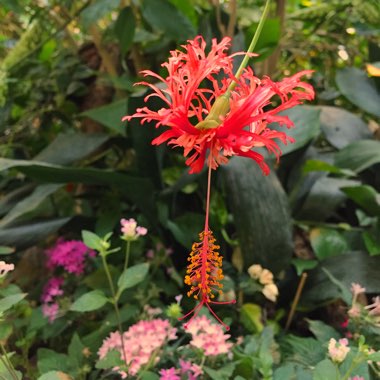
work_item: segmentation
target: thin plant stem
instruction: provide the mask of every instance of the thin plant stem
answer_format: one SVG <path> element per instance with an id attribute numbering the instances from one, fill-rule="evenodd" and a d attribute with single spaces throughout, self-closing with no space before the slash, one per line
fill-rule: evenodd
<path id="1" fill-rule="evenodd" d="M 128 240 L 126 246 L 126 252 L 124 266 L 124 272 L 127 269 L 129 260 L 130 252 L 130 248 L 131 244 L 130 240 Z"/>
<path id="2" fill-rule="evenodd" d="M 296 308 L 299 302 L 299 300 L 307 278 L 307 273 L 303 272 L 301 276 L 300 282 L 299 282 L 295 296 L 287 319 L 285 327 L 285 331 L 287 331 L 293 319 Z"/>
<path id="3" fill-rule="evenodd" d="M 252 53 L 257 43 L 259 38 L 269 11 L 270 0 L 267 0 L 257 28 L 246 53 L 235 75 L 236 79 L 237 80 L 239 79 L 244 69 L 247 65 L 250 58 L 250 53 Z M 234 81 L 233 80 L 229 86 L 225 94 L 229 94 L 232 90 L 233 91 L 237 84 L 237 81 Z"/>
<path id="4" fill-rule="evenodd" d="M 117 298 L 115 289 L 109 269 L 107 261 L 106 262 L 105 252 L 101 252 L 100 257 L 101 255 L 103 265 L 109 284 L 111 292 L 112 298 L 112 303 L 114 307 L 116 317 L 119 331 L 121 337 L 122 349 L 123 353 L 122 355 L 125 362 L 126 363 L 127 363 L 125 351 L 125 346 L 121 321 L 120 312 L 118 306 Z"/>
<path id="5" fill-rule="evenodd" d="M 208 231 L 209 227 L 209 218 L 210 200 L 211 182 L 211 174 L 212 170 L 211 166 L 211 162 L 209 162 L 208 169 L 207 191 L 206 200 L 206 206 L 205 225 L 204 230 L 207 231 Z"/>
<path id="6" fill-rule="evenodd" d="M 1 356 L 1 360 L 8 371 L 12 376 L 15 380 L 19 380 L 14 368 L 12 364 L 2 343 L 0 343 L 1 350 L 3 355 Z"/>

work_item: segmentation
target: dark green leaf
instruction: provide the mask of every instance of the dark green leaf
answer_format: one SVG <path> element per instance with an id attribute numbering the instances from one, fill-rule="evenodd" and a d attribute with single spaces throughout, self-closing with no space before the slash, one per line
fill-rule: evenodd
<path id="1" fill-rule="evenodd" d="M 332 360 L 325 359 L 316 365 L 315 370 L 314 368 L 313 380 L 336 380 L 337 376 L 336 371 L 337 371 L 335 365 L 330 361 Z"/>
<path id="2" fill-rule="evenodd" d="M 0 228 L 8 227 L 12 225 L 16 221 L 23 217 L 25 217 L 41 205 L 45 200 L 48 197 L 57 191 L 63 185 L 51 184 L 46 185 L 41 185 L 35 188 L 35 190 L 29 196 L 25 197 L 22 201 L 18 202 L 16 206 L 1 220 L 0 224 Z"/>
<path id="3" fill-rule="evenodd" d="M 344 237 L 338 231 L 334 229 L 320 228 L 313 228 L 310 233 L 310 242 L 312 247 L 315 254 L 319 260 L 323 260 L 327 258 L 343 254 L 349 250 L 348 244 Z"/>
<path id="4" fill-rule="evenodd" d="M 63 165 L 67 165 L 80 160 L 86 157 L 98 149 L 109 139 L 109 136 L 102 134 L 90 134 L 68 133 L 66 134 L 60 134 L 44 149 L 36 156 L 32 159 L 35 161 L 47 162 L 52 164 Z"/>
<path id="5" fill-rule="evenodd" d="M 319 304 L 333 299 L 342 298 L 350 304 L 351 298 L 349 290 L 353 282 L 359 283 L 366 288 L 368 293 L 380 293 L 380 278 L 378 275 L 378 270 L 380 263 L 380 256 L 369 256 L 367 252 L 354 251 L 348 252 L 343 256 L 332 257 L 323 261 L 321 265 L 310 272 L 306 284 L 301 301 L 304 306 L 316 307 Z M 335 281 L 335 287 L 331 284 Z"/>
<path id="6" fill-rule="evenodd" d="M 196 27 L 198 23 L 197 13 L 196 9 L 192 0 L 170 0 L 171 3 L 180 11 L 190 20 L 194 27 Z"/>
<path id="7" fill-rule="evenodd" d="M 370 167 L 375 164 L 380 163 L 380 141 L 372 140 L 360 140 L 362 141 L 357 141 L 347 146 L 343 149 L 336 153 L 335 160 L 335 165 L 342 168 L 347 168 L 352 170 L 357 173 L 362 171 Z"/>
<path id="8" fill-rule="evenodd" d="M 297 106 L 281 113 L 281 115 L 287 115 L 294 124 L 294 128 L 288 129 L 280 126 L 276 123 L 271 124 L 271 128 L 284 132 L 295 139 L 295 143 L 290 143 L 281 146 L 282 155 L 285 155 L 302 148 L 318 135 L 320 131 L 320 121 L 319 119 L 320 111 L 317 107 L 305 106 Z"/>
<path id="9" fill-rule="evenodd" d="M 123 56 L 127 53 L 133 41 L 135 30 L 135 21 L 132 9 L 131 7 L 125 7 L 119 14 L 118 18 L 115 24 L 115 33 L 119 41 L 121 53 Z"/>
<path id="10" fill-rule="evenodd" d="M 299 379 L 306 380 L 312 380 L 312 370 L 296 363 L 287 363 L 280 367 L 275 370 L 273 380 L 301 380 Z"/>
<path id="11" fill-rule="evenodd" d="M 11 254 L 15 252 L 15 249 L 13 247 L 1 246 L 0 247 L 0 255 L 6 255 Z"/>
<path id="12" fill-rule="evenodd" d="M 85 348 L 84 344 L 81 341 L 77 333 L 74 333 L 68 348 L 68 355 L 72 363 L 75 363 L 77 369 L 80 369 L 85 360 L 85 357 L 83 351 Z"/>
<path id="13" fill-rule="evenodd" d="M 230 379 L 232 375 L 236 365 L 235 363 L 230 363 L 217 370 L 215 370 L 209 367 L 205 366 L 203 368 L 205 372 L 209 375 L 211 379 L 215 379 L 226 380 Z"/>
<path id="14" fill-rule="evenodd" d="M 0 313 L 2 313 L 10 309 L 10 308 L 18 303 L 25 298 L 27 294 L 25 293 L 18 293 L 20 294 L 15 294 L 4 297 L 5 298 L 0 299 Z"/>
<path id="15" fill-rule="evenodd" d="M 160 379 L 159 375 L 156 374 L 152 372 L 148 371 L 144 371 L 139 375 L 141 379 L 142 380 L 158 380 Z"/>
<path id="16" fill-rule="evenodd" d="M 204 220 L 204 216 L 199 214 L 188 212 L 172 221 L 168 220 L 167 222 L 167 226 L 174 236 L 178 242 L 182 244 L 185 248 L 190 249 L 194 241 L 198 241 L 198 237 L 199 233 L 203 230 Z"/>
<path id="17" fill-rule="evenodd" d="M 44 348 L 39 348 L 37 354 L 38 361 L 37 364 L 40 373 L 45 373 L 51 371 L 61 371 L 65 372 L 69 370 L 69 362 L 67 354 L 58 353 L 52 350 Z"/>
<path id="18" fill-rule="evenodd" d="M 296 259 L 292 259 L 292 264 L 295 266 L 297 274 L 298 275 L 300 276 L 304 271 L 310 270 L 314 268 L 318 265 L 318 261 L 316 260 L 312 260 Z"/>
<path id="19" fill-rule="evenodd" d="M 370 131 L 366 123 L 356 115 L 341 108 L 328 106 L 320 106 L 321 112 L 320 118 L 322 131 L 330 144 L 339 149 L 341 149 L 353 142 L 363 139 L 367 139 L 371 137 Z"/>
<path id="20" fill-rule="evenodd" d="M 195 29 L 187 17 L 182 13 L 172 4 L 166 0 L 143 0 L 142 5 L 142 13 L 145 20 L 154 28 L 170 38 L 176 40 L 185 40 L 194 37 L 196 33 Z"/>
<path id="21" fill-rule="evenodd" d="M 345 68 L 338 71 L 336 75 L 336 82 L 341 93 L 357 106 L 365 111 L 374 115 L 380 118 L 380 95 L 375 86 L 373 79 L 368 78 L 367 74 L 363 71 L 356 68 Z"/>
<path id="22" fill-rule="evenodd" d="M 335 329 L 321 321 L 308 319 L 307 322 L 308 322 L 310 331 L 312 332 L 318 341 L 322 344 L 326 344 L 330 339 L 331 338 L 335 338 L 336 340 L 340 339 L 341 336 Z"/>
<path id="23" fill-rule="evenodd" d="M 376 228 L 371 229 L 373 230 L 363 232 L 362 236 L 365 246 L 368 251 L 368 253 L 372 256 L 380 255 L 380 229 Z"/>
<path id="24" fill-rule="evenodd" d="M 340 188 L 346 195 L 360 206 L 365 210 L 368 215 L 375 216 L 380 216 L 380 194 L 372 187 L 368 185 L 361 185 L 363 186 L 347 187 Z"/>
<path id="25" fill-rule="evenodd" d="M 96 364 L 96 368 L 101 369 L 107 369 L 111 368 L 125 364 L 121 358 L 120 356 L 121 356 L 120 352 L 116 350 L 110 350 L 103 359 L 99 360 Z"/>
<path id="26" fill-rule="evenodd" d="M 71 305 L 70 310 L 78 312 L 84 312 L 93 311 L 98 309 L 105 305 L 108 301 L 103 292 L 99 290 L 95 290 L 84 294 L 81 296 Z"/>
<path id="27" fill-rule="evenodd" d="M 292 242 L 291 227 L 292 223 L 289 214 L 287 197 L 277 177 L 273 171 L 268 177 L 263 176 L 261 171 L 255 163 L 245 158 L 234 158 L 221 170 L 227 191 L 227 198 L 234 217 L 234 223 L 236 227 L 244 260 L 244 264 L 246 268 L 253 264 L 260 264 L 276 273 L 284 269 L 290 262 L 292 254 Z"/>
<path id="28" fill-rule="evenodd" d="M 125 133 L 125 123 L 121 121 L 122 117 L 126 115 L 127 109 L 127 99 L 121 99 L 111 103 L 97 108 L 91 109 L 81 113 L 81 116 L 86 116 L 107 127 L 112 131 L 116 132 L 122 135 L 126 134 Z"/>
<path id="29" fill-rule="evenodd" d="M 314 171 L 322 171 L 328 173 L 337 174 L 347 176 L 355 176 L 355 173 L 347 169 L 342 169 L 328 163 L 324 161 L 309 159 L 311 160 L 307 160 L 303 167 L 303 174 L 307 174 Z"/>
<path id="30" fill-rule="evenodd" d="M 109 13 L 119 5 L 120 1 L 118 0 L 98 0 L 92 3 L 81 13 L 81 17 L 83 25 L 87 28 L 89 27 L 99 19 L 102 18 Z"/>
<path id="31" fill-rule="evenodd" d="M 2 229 L 0 231 L 0 244 L 8 245 L 12 245 L 18 247 L 24 247 L 29 246 L 42 241 L 46 237 L 51 234 L 55 232 L 64 225 L 71 219 L 69 218 L 60 218 L 42 222 L 31 222 L 30 224 L 22 225 L 17 227 Z"/>
<path id="32" fill-rule="evenodd" d="M 149 264 L 148 263 L 144 263 L 142 264 L 138 264 L 129 268 L 128 268 L 123 272 L 118 281 L 118 285 L 119 291 L 120 293 L 126 289 L 130 288 L 138 284 L 144 280 L 148 272 L 149 268 Z"/>

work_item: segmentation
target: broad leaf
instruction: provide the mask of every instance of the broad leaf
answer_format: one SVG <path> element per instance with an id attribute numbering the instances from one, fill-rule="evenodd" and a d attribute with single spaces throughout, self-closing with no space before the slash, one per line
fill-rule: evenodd
<path id="1" fill-rule="evenodd" d="M 172 4 L 166 0 L 142 0 L 142 14 L 145 20 L 155 29 L 162 32 L 166 36 L 174 40 L 185 40 L 194 37 L 196 33 L 195 29 L 189 19 Z"/>
<path id="2" fill-rule="evenodd" d="M 83 230 L 82 233 L 82 239 L 85 245 L 90 248 L 95 250 L 100 251 L 102 250 L 102 246 L 101 243 L 102 239 L 97 235 L 90 231 Z"/>
<path id="3" fill-rule="evenodd" d="M 104 358 L 99 360 L 96 364 L 96 368 L 101 369 L 107 369 L 111 368 L 125 364 L 123 360 L 121 359 L 121 355 L 119 351 L 118 351 L 114 349 L 108 352 Z"/>
<path id="4" fill-rule="evenodd" d="M 119 291 L 120 293 L 126 289 L 130 288 L 138 284 L 144 280 L 148 272 L 149 268 L 149 264 L 148 263 L 144 263 L 142 264 L 138 264 L 129 268 L 128 268 L 123 272 L 118 281 L 118 285 Z"/>
<path id="5" fill-rule="evenodd" d="M 1 229 L 0 232 L 0 245 L 7 245 L 19 247 L 25 247 L 30 246 L 38 242 L 41 242 L 44 238 L 53 233 L 66 224 L 71 218 L 60 218 L 42 222 L 33 222 L 29 224 L 18 226 L 17 227 Z"/>
<path id="6" fill-rule="evenodd" d="M 357 106 L 365 111 L 374 115 L 380 118 L 380 95 L 376 88 L 374 81 L 368 77 L 365 72 L 356 68 L 345 68 L 338 71 L 336 75 L 336 82 L 341 93 Z"/>
<path id="7" fill-rule="evenodd" d="M 321 128 L 323 133 L 330 144 L 336 148 L 341 149 L 353 142 L 363 139 L 367 139 L 372 136 L 366 123 L 356 115 L 341 108 L 328 106 L 320 106 L 321 112 L 320 116 Z"/>
<path id="8" fill-rule="evenodd" d="M 315 254 L 319 260 L 323 260 L 327 258 L 343 254 L 349 250 L 349 246 L 344 236 L 334 229 L 320 228 L 313 228 L 310 233 L 310 242 L 312 247 Z"/>
<path id="9" fill-rule="evenodd" d="M 335 329 L 321 321 L 308 319 L 307 322 L 308 322 L 310 331 L 312 332 L 318 341 L 322 344 L 326 344 L 329 340 L 331 338 L 335 338 L 336 340 L 340 339 L 341 335 Z"/>
<path id="10" fill-rule="evenodd" d="M 104 294 L 104 293 L 99 290 L 95 290 L 84 294 L 81 296 L 71 305 L 70 310 L 78 312 L 87 312 L 96 310 L 100 308 L 106 304 L 108 300 Z"/>
<path id="11" fill-rule="evenodd" d="M 262 310 L 260 306 L 256 304 L 249 303 L 245 303 L 241 308 L 241 321 L 245 328 L 251 333 L 255 334 L 261 332 L 264 328 L 262 321 Z"/>
<path id="12" fill-rule="evenodd" d="M 325 359 L 316 365 L 315 370 L 314 368 L 313 380 L 336 380 L 337 377 L 336 372 L 337 371 L 335 366 L 330 359 Z"/>
<path id="13" fill-rule="evenodd" d="M 67 374 L 60 371 L 49 371 L 38 378 L 37 380 L 72 380 L 72 377 Z"/>
<path id="14" fill-rule="evenodd" d="M 46 373 L 50 371 L 59 371 L 68 372 L 70 367 L 68 357 L 66 354 L 58 353 L 52 350 L 44 348 L 39 348 L 37 354 L 37 358 L 38 360 L 37 365 L 40 373 Z"/>
<path id="15" fill-rule="evenodd" d="M 352 170 L 358 173 L 370 167 L 375 164 L 380 163 L 380 141 L 372 140 L 360 140 L 362 141 L 357 141 L 347 146 L 336 154 L 335 159 L 335 165 L 342 168 L 347 168 Z"/>
<path id="16" fill-rule="evenodd" d="M 18 293 L 20 294 L 15 294 L 4 297 L 5 298 L 0 299 L 0 313 L 2 313 L 10 309 L 10 308 L 18 303 L 25 298 L 27 294 L 25 293 Z"/>
<path id="17" fill-rule="evenodd" d="M 63 185 L 52 184 L 43 185 L 37 186 L 33 192 L 29 196 L 25 197 L 22 201 L 18 202 L 16 206 L 0 221 L 0 228 L 8 227 L 12 225 L 16 221 L 17 221 L 23 217 L 25 218 L 29 214 L 40 206 L 45 200 L 48 197 L 57 191 Z"/>
<path id="18" fill-rule="evenodd" d="M 135 21 L 132 9 L 131 7 L 125 7 L 119 14 L 115 24 L 115 33 L 119 41 L 120 49 L 122 55 L 124 56 L 129 49 L 132 43 L 135 32 Z"/>
<path id="19" fill-rule="evenodd" d="M 68 133 L 64 134 L 60 134 L 44 149 L 36 156 L 32 159 L 35 161 L 40 161 L 60 165 L 67 165 L 80 160 L 86 157 L 101 147 L 109 138 L 109 136 L 104 134 L 95 134 Z"/>
<path id="20" fill-rule="evenodd" d="M 111 130 L 120 134 L 123 135 L 125 134 L 125 123 L 121 121 L 122 117 L 125 116 L 127 109 L 127 99 L 121 99 L 114 102 L 97 108 L 91 109 L 81 113 L 81 116 L 86 116 L 105 126 Z"/>
<path id="21" fill-rule="evenodd" d="M 263 176 L 261 171 L 255 163 L 245 158 L 233 158 L 221 171 L 227 192 L 227 199 L 234 218 L 234 223 L 236 227 L 244 260 L 244 264 L 246 268 L 253 264 L 259 264 L 275 272 L 281 271 L 290 263 L 292 252 L 291 220 L 289 214 L 287 197 L 277 177 L 273 171 L 269 176 Z"/>
<path id="22" fill-rule="evenodd" d="M 345 187 L 341 189 L 345 194 L 362 208 L 368 215 L 375 216 L 380 216 L 380 194 L 372 187 L 368 185 L 364 185 L 360 186 L 350 187 Z"/>

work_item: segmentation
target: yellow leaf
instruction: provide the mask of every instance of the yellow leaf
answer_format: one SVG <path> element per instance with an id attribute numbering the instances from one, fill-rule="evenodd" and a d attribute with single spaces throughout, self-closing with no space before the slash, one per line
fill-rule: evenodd
<path id="1" fill-rule="evenodd" d="M 380 77 L 380 68 L 371 64 L 366 64 L 367 71 L 369 75 L 376 77 Z"/>

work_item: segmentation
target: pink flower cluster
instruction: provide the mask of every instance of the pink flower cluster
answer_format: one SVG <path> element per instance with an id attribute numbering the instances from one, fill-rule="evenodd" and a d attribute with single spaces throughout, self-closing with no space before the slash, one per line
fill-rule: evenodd
<path id="1" fill-rule="evenodd" d="M 223 327 L 221 325 L 212 323 L 206 316 L 201 316 L 193 319 L 188 325 L 187 330 L 192 336 L 192 340 L 190 341 L 190 345 L 203 350 L 205 356 L 216 356 L 222 354 L 228 354 L 233 344 L 226 341 L 231 336 L 224 333 Z"/>
<path id="2" fill-rule="evenodd" d="M 124 354 L 121 336 L 119 332 L 113 332 L 104 341 L 98 352 L 99 358 L 104 358 L 109 351 L 115 349 L 119 351 L 123 360 L 124 358 L 128 367 L 128 372 L 122 371 L 117 367 L 113 369 L 119 372 L 123 379 L 130 375 L 136 375 L 141 367 L 145 365 L 150 361 L 152 353 L 156 352 L 155 360 L 154 364 L 160 361 L 156 351 L 163 346 L 166 341 L 176 339 L 176 329 L 171 326 L 168 320 L 156 319 L 148 321 L 141 321 L 131 326 L 127 331 L 123 333 L 124 347 Z"/>
<path id="3" fill-rule="evenodd" d="M 180 365 L 180 369 L 176 369 L 174 366 L 168 369 L 163 369 L 159 372 L 161 376 L 160 375 L 160 380 L 179 380 L 183 379 L 192 380 L 196 380 L 199 376 L 203 374 L 202 368 L 198 365 L 194 364 L 189 361 L 187 361 L 180 359 L 179 361 Z"/>
<path id="4" fill-rule="evenodd" d="M 338 342 L 333 338 L 331 338 L 328 345 L 328 351 L 329 355 L 333 362 L 338 363 L 339 363 L 343 362 L 347 355 L 350 350 L 348 346 L 348 340 L 345 338 L 341 339 L 340 338 Z"/>
<path id="5" fill-rule="evenodd" d="M 91 250 L 81 241 L 76 240 L 66 241 L 62 238 L 57 241 L 55 246 L 50 249 L 46 250 L 47 260 L 47 267 L 52 270 L 58 267 L 62 267 L 66 272 L 74 274 L 78 276 L 84 272 L 86 257 L 95 257 L 95 251 Z"/>
<path id="6" fill-rule="evenodd" d="M 41 298 L 42 304 L 42 312 L 44 316 L 48 318 L 51 324 L 56 318 L 59 311 L 59 306 L 57 302 L 56 298 L 64 294 L 61 288 L 62 284 L 63 286 L 64 279 L 60 277 L 52 277 L 46 284 L 43 290 Z"/>
<path id="7" fill-rule="evenodd" d="M 136 220 L 132 218 L 128 219 L 130 220 L 125 219 L 121 219 L 120 223 L 121 223 L 122 228 L 121 226 L 122 237 L 124 240 L 131 241 L 136 240 L 139 236 L 143 236 L 147 234 L 148 230 L 144 227 L 138 226 Z"/>

